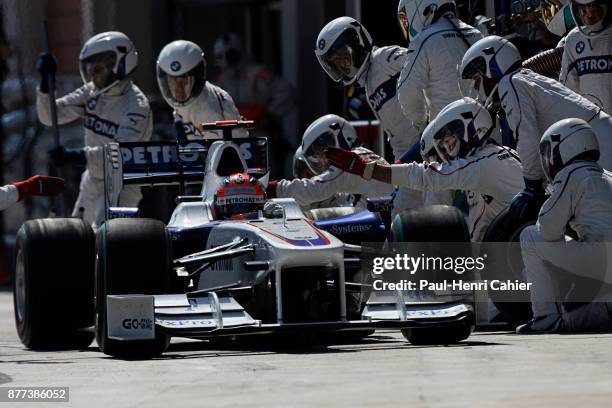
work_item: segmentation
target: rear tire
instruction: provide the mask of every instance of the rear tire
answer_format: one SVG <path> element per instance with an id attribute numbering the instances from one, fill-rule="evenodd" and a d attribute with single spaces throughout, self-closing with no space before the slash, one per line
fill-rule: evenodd
<path id="1" fill-rule="evenodd" d="M 63 349 L 82 349 L 90 345 L 94 337 L 93 333 L 82 330 L 94 325 L 94 280 L 95 248 L 94 235 L 90 226 L 81 219 L 71 218 L 56 218 L 31 220 L 23 224 L 17 234 L 15 272 L 13 279 L 14 312 L 18 334 L 22 343 L 28 348 L 38 350 Z"/>
<path id="2" fill-rule="evenodd" d="M 463 214 L 456 208 L 444 205 L 436 205 L 403 211 L 396 216 L 391 226 L 390 241 L 395 242 L 470 242 L 469 232 Z M 457 343 L 468 338 L 474 328 L 474 317 L 464 323 L 449 327 L 438 327 L 403 329 L 402 334 L 412 344 L 418 345 L 431 344 L 452 344 Z"/>
<path id="3" fill-rule="evenodd" d="M 155 295 L 167 293 L 169 284 L 171 255 L 169 236 L 163 223 L 153 219 L 114 219 L 106 222 L 99 230 L 96 239 L 97 252 L 96 273 L 96 339 L 100 348 L 104 353 L 112 356 L 131 359 L 148 358 L 162 354 L 167 348 L 170 338 L 164 334 L 156 332 L 156 338 L 152 340 L 120 341 L 107 338 L 106 295 L 133 294 Z"/>

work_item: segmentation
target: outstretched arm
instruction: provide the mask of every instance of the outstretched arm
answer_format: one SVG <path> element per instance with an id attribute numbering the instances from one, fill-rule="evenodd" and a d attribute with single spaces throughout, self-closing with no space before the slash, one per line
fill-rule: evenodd
<path id="1" fill-rule="evenodd" d="M 19 201 L 29 196 L 45 196 L 56 195 L 60 193 L 64 190 L 64 181 L 62 178 L 36 175 L 26 180 L 14 183 L 0 188 L 0 211 Z"/>
<path id="2" fill-rule="evenodd" d="M 359 176 L 367 180 L 374 179 L 382 182 L 391 184 L 391 166 L 367 160 L 357 153 L 333 147 L 325 149 L 325 154 L 330 163 L 334 166 L 345 171 Z"/>
<path id="3" fill-rule="evenodd" d="M 449 163 L 424 165 L 416 163 L 393 165 L 387 165 L 368 160 L 357 153 L 336 148 L 328 148 L 325 152 L 326 156 L 331 164 L 346 171 L 360 176 L 368 180 L 373 179 L 402 187 L 424 191 L 438 191 L 460 189 L 471 190 L 478 189 L 481 184 L 480 176 L 482 167 L 488 161 L 476 157 L 455 159 Z M 489 157 L 497 156 L 496 152 Z"/>

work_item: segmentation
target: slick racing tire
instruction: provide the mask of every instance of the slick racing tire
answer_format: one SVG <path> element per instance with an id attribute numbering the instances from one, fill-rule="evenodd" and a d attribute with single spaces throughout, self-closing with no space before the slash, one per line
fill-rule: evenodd
<path id="1" fill-rule="evenodd" d="M 411 329 L 403 329 L 402 333 L 409 342 L 414 345 L 449 345 L 458 343 L 468 338 L 474 329 L 474 322 L 467 322 L 462 324 L 454 326 L 446 327 L 419 328 Z"/>
<path id="2" fill-rule="evenodd" d="M 150 358 L 162 354 L 169 344 L 169 337 L 157 331 L 153 340 L 140 340 L 124 341 L 109 339 L 107 331 L 106 295 L 135 294 L 153 295 L 167 293 L 171 258 L 170 239 L 164 224 L 160 221 L 149 219 L 113 219 L 106 222 L 99 230 L 96 237 L 97 260 L 95 273 L 96 279 L 96 340 L 102 352 L 111 356 L 128 359 Z"/>
<path id="3" fill-rule="evenodd" d="M 406 210 L 396 215 L 391 226 L 390 240 L 393 242 L 470 242 L 469 232 L 463 215 L 459 210 L 454 207 L 443 205 L 433 205 L 414 209 Z"/>
<path id="4" fill-rule="evenodd" d="M 82 220 L 74 218 L 33 219 L 23 224 L 17 234 L 16 246 L 15 271 L 13 283 L 14 312 L 18 334 L 22 343 L 28 348 L 37 350 L 64 349 L 83 349 L 91 344 L 94 336 L 93 332 L 84 330 L 94 325 L 94 282 L 95 248 L 94 234 L 91 227 Z"/>
<path id="5" fill-rule="evenodd" d="M 489 296 L 493 303 L 510 326 L 515 327 L 530 320 L 532 316 L 531 304 L 528 293 L 521 293 L 490 290 Z M 536 223 L 537 219 L 529 217 L 518 220 L 509 219 L 509 207 L 496 216 L 489 226 L 483 238 L 484 243 L 515 243 L 517 250 L 520 239 L 520 235 L 523 229 Z M 522 256 L 508 246 L 508 250 L 492 258 L 504 263 L 504 265 L 491 265 L 488 269 L 486 279 L 513 280 L 524 281 Z M 496 252 L 504 250 L 497 244 L 491 245 L 483 244 L 481 252 Z"/>
<path id="6" fill-rule="evenodd" d="M 457 208 L 444 205 L 436 205 L 403 211 L 396 216 L 391 226 L 390 237 L 391 242 L 446 242 L 457 243 L 470 241 L 468 229 L 463 215 Z M 452 344 L 457 343 L 468 338 L 474 328 L 474 318 L 470 317 L 465 323 L 447 327 L 437 327 L 402 329 L 402 333 L 409 342 L 416 345 L 431 344 Z"/>

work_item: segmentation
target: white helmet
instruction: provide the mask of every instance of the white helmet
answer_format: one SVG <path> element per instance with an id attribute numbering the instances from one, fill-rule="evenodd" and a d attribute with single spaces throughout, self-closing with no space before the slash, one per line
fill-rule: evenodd
<path id="1" fill-rule="evenodd" d="M 541 19 L 544 23 L 548 31 L 560 37 L 564 37 L 575 25 L 570 6 L 567 0 L 541 0 L 540 11 L 541 9 Z"/>
<path id="2" fill-rule="evenodd" d="M 226 33 L 217 38 L 214 44 L 213 51 L 215 65 L 221 68 L 232 67 L 238 66 L 242 58 L 243 50 L 242 42 L 239 36 L 235 33 Z"/>
<path id="3" fill-rule="evenodd" d="M 548 180 L 552 183 L 556 175 L 560 170 L 574 161 L 579 160 L 597 161 L 600 155 L 598 142 L 596 136 L 591 127 L 587 122 L 581 119 L 573 118 L 559 121 L 549 127 L 542 136 L 540 143 L 540 155 L 543 168 Z"/>
<path id="4" fill-rule="evenodd" d="M 591 38 L 597 37 L 605 30 L 610 27 L 610 24 L 612 20 L 612 14 L 609 10 L 609 0 L 570 0 L 571 10 L 576 24 L 584 35 Z"/>
<path id="5" fill-rule="evenodd" d="M 97 89 L 97 94 L 103 93 L 116 85 L 122 80 L 130 75 L 136 69 L 138 62 L 138 56 L 134 44 L 125 34 L 115 31 L 110 31 L 98 34 L 90 38 L 83 46 L 80 52 L 79 58 L 80 64 L 80 73 L 84 83 L 92 82 Z"/>
<path id="6" fill-rule="evenodd" d="M 321 160 L 322 150 L 328 147 L 336 147 L 348 150 L 354 146 L 358 137 L 355 128 L 346 120 L 334 114 L 329 114 L 315 120 L 306 130 L 303 136 L 301 147 L 305 160 L 306 164 L 313 174 L 318 175 L 327 169 L 326 160 Z"/>
<path id="7" fill-rule="evenodd" d="M 444 162 L 448 162 L 458 157 L 464 157 L 469 153 L 483 144 L 494 128 L 494 123 L 488 111 L 479 103 L 475 100 L 470 98 L 464 98 L 447 105 L 427 127 L 422 134 L 432 134 L 435 148 L 439 156 Z"/>
<path id="8" fill-rule="evenodd" d="M 474 81 L 473 86 L 478 93 L 479 97 L 483 102 L 493 94 L 497 88 L 497 85 L 503 76 L 514 71 L 521 66 L 522 59 L 519 50 L 510 42 L 498 36 L 488 36 L 476 42 L 468 49 L 463 58 L 459 68 L 460 74 L 463 79 Z"/>
<path id="9" fill-rule="evenodd" d="M 362 24 L 350 17 L 340 17 L 328 23 L 320 32 L 317 39 L 315 53 L 320 64 L 330 78 L 336 82 L 342 81 L 345 85 L 350 85 L 360 78 L 369 64 L 372 47 L 372 38 Z"/>
<path id="10" fill-rule="evenodd" d="M 201 93 L 204 87 L 206 80 L 206 63 L 204 54 L 200 47 L 193 42 L 182 40 L 177 40 L 166 45 L 160 52 L 157 63 L 157 80 L 159 88 L 166 102 L 175 108 L 188 105 L 196 99 Z"/>
<path id="11" fill-rule="evenodd" d="M 411 41 L 425 28 L 438 20 L 442 16 L 447 13 L 452 13 L 453 17 L 456 13 L 456 6 L 454 0 L 400 0 L 398 6 L 398 20 L 405 39 Z"/>
<path id="12" fill-rule="evenodd" d="M 301 146 L 298 146 L 294 154 L 293 161 L 293 177 L 296 179 L 309 178 L 313 176 L 312 172 L 306 163 Z"/>

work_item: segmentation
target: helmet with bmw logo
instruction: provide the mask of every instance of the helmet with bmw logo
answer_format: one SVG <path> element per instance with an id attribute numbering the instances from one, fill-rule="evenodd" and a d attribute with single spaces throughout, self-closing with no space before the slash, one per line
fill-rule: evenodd
<path id="1" fill-rule="evenodd" d="M 186 106 L 193 102 L 201 93 L 204 87 L 206 80 L 206 63 L 204 54 L 201 48 L 196 44 L 192 42 L 183 40 L 177 40 L 166 45 L 162 50 L 159 55 L 157 63 L 157 78 L 159 89 L 167 103 L 176 108 Z"/>

